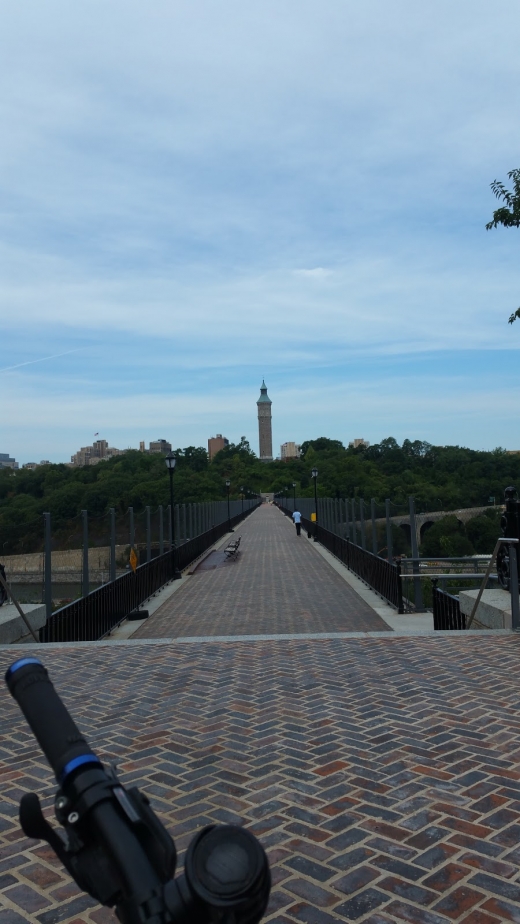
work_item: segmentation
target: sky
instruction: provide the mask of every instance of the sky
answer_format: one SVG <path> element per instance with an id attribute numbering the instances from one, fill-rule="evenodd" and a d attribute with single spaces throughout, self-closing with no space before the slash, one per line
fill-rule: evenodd
<path id="1" fill-rule="evenodd" d="M 484 228 L 498 204 L 489 185 L 520 165 L 518 2 L 371 0 L 287 0 L 280 2 L 88 0 L 3 4 L 0 48 L 0 449 L 20 461 L 64 461 L 98 435 L 120 449 L 164 437 L 176 447 L 203 445 L 218 431 L 234 442 L 245 436 L 258 453 L 257 402 L 263 377 L 273 404 L 273 445 L 325 436 L 345 442 L 361 436 L 373 443 L 390 436 L 483 449 L 520 449 L 518 348 L 520 321 L 510 327 L 506 319 L 520 304 L 519 230 Z"/>

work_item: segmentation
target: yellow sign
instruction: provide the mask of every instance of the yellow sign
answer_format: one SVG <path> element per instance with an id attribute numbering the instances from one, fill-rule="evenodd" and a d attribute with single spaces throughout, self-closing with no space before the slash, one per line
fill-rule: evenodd
<path id="1" fill-rule="evenodd" d="M 312 513 L 311 514 L 311 522 L 316 522 L 316 513 L 314 512 Z"/>
<path id="2" fill-rule="evenodd" d="M 131 567 L 134 572 L 136 571 L 137 563 L 137 557 L 134 548 L 132 547 L 130 554 L 129 560 Z"/>

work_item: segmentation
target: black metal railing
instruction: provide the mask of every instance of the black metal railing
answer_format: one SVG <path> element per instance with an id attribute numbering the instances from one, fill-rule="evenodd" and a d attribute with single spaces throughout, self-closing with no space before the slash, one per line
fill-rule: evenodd
<path id="1" fill-rule="evenodd" d="M 355 544 L 349 539 L 341 537 L 302 516 L 302 526 L 312 535 L 350 570 L 359 577 L 377 593 L 397 609 L 399 613 L 403 613 L 403 601 L 401 575 L 399 562 L 389 562 Z M 292 511 L 280 506 L 281 510 L 288 516 L 292 517 Z"/>
<path id="2" fill-rule="evenodd" d="M 138 567 L 135 572 L 131 571 L 93 591 L 89 594 L 55 611 L 39 631 L 40 642 L 64 642 L 100 640 L 158 590 L 173 578 L 174 566 L 182 571 L 228 531 L 228 520 L 179 546 L 174 553 L 169 551 Z M 230 518 L 231 527 L 235 526 L 251 513 L 251 509 Z"/>
<path id="3" fill-rule="evenodd" d="M 432 590 L 433 614 L 434 630 L 466 630 L 466 619 L 465 615 L 460 609 L 459 598 L 437 587 L 434 582 Z"/>

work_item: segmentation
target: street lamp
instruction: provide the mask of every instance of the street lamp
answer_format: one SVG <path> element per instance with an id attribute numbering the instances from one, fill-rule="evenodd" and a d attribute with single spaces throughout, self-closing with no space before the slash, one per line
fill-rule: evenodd
<path id="1" fill-rule="evenodd" d="M 315 518 L 314 541 L 316 542 L 318 541 L 316 532 L 317 532 L 318 515 L 317 506 L 317 483 L 318 471 L 316 467 L 314 467 L 311 472 L 311 475 L 314 481 L 314 487 L 315 509 Z"/>
<path id="2" fill-rule="evenodd" d="M 225 485 L 226 485 L 227 493 L 227 501 L 228 523 L 228 532 L 232 532 L 235 531 L 231 529 L 230 514 L 230 480 L 226 480 Z"/>
<path id="3" fill-rule="evenodd" d="M 296 487 L 296 483 L 294 482 L 292 483 L 293 491 L 293 512 L 295 512 L 295 501 Z"/>
<path id="4" fill-rule="evenodd" d="M 172 544 L 171 548 L 173 573 L 172 578 L 175 580 L 182 578 L 181 572 L 177 568 L 176 556 L 175 531 L 174 499 L 173 490 L 173 476 L 176 463 L 176 458 L 172 451 L 164 458 L 169 472 L 170 490 L 170 504 L 171 526 L 171 532 Z"/>

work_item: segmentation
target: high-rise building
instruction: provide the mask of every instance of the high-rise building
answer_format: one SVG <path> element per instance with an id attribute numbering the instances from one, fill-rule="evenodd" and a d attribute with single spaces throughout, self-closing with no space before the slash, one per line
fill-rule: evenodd
<path id="1" fill-rule="evenodd" d="M 19 466 L 15 459 L 11 457 L 6 453 L 0 453 L 0 468 L 10 468 L 14 470 L 18 470 Z"/>
<path id="2" fill-rule="evenodd" d="M 296 459 L 300 457 L 300 445 L 293 442 L 287 442 L 282 444 L 280 448 L 280 457 L 282 461 L 290 459 Z"/>
<path id="3" fill-rule="evenodd" d="M 362 448 L 369 448 L 369 442 L 362 438 L 358 438 L 349 442 L 349 448 L 355 448 L 353 449 Z"/>
<path id="4" fill-rule="evenodd" d="M 94 465 L 103 460 L 108 460 L 116 456 L 123 454 L 126 450 L 120 450 L 109 446 L 107 440 L 97 440 L 91 446 L 83 447 L 75 454 L 71 458 L 71 465 L 76 466 Z"/>
<path id="5" fill-rule="evenodd" d="M 263 380 L 260 391 L 260 396 L 257 402 L 258 414 L 259 438 L 259 455 L 260 461 L 272 461 L 272 422 L 271 407 L 272 403 L 267 394 L 267 387 Z"/>
<path id="6" fill-rule="evenodd" d="M 149 453 L 162 453 L 167 454 L 172 451 L 172 445 L 167 441 L 163 439 L 158 439 L 158 440 L 150 442 L 149 447 Z"/>
<path id="7" fill-rule="evenodd" d="M 220 434 L 216 434 L 216 436 L 208 439 L 208 454 L 210 460 L 220 451 L 229 445 L 229 440 Z"/>

